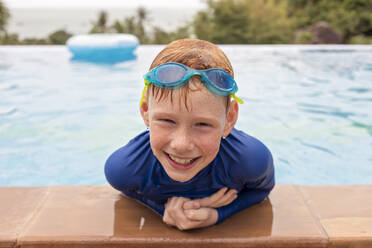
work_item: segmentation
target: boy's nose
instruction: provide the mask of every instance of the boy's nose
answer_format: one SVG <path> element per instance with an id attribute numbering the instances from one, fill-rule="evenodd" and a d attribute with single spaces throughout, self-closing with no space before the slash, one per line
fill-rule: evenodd
<path id="1" fill-rule="evenodd" d="M 171 144 L 171 148 L 176 152 L 179 154 L 184 154 L 193 150 L 194 146 L 192 136 L 190 133 L 183 129 L 180 129 L 176 132 L 175 132 L 172 138 Z"/>

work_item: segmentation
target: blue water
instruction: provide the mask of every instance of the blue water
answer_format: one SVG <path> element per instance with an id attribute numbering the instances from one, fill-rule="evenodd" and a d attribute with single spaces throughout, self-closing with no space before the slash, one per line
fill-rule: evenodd
<path id="1" fill-rule="evenodd" d="M 117 64 L 94 64 L 71 60 L 71 55 L 64 46 L 46 46 L 12 47 L 0 46 L 0 186 L 63 185 L 79 185 L 106 184 L 103 172 L 104 163 L 108 155 L 128 141 L 145 128 L 138 111 L 138 104 L 143 84 L 142 75 L 163 46 L 140 46 L 136 52 L 137 58 Z M 237 127 L 262 140 L 273 153 L 276 169 L 276 179 L 278 183 L 309 185 L 344 184 L 372 184 L 372 46 L 240 46 L 222 46 L 234 66 L 237 81 L 240 88 L 238 94 L 245 100 L 245 104 L 240 106 L 240 114 Z"/>

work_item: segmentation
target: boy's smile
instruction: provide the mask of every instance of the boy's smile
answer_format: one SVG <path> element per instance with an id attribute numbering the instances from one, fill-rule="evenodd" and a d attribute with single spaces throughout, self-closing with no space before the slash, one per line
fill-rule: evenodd
<path id="1" fill-rule="evenodd" d="M 191 168 L 195 165 L 196 165 L 200 157 L 192 158 L 187 158 L 189 159 L 183 158 L 178 158 L 175 156 L 166 153 L 167 157 L 168 163 L 176 169 L 185 170 L 187 170 Z"/>
<path id="2" fill-rule="evenodd" d="M 197 90 L 190 90 L 187 94 L 187 101 L 186 105 L 182 89 L 173 90 L 173 97 L 172 102 L 170 94 L 165 98 L 158 101 L 150 94 L 148 98 L 148 103 L 143 104 L 141 108 L 141 113 L 145 122 L 150 128 L 150 140 L 152 151 L 162 165 L 169 177 L 176 181 L 185 182 L 193 178 L 213 160 L 218 152 L 221 138 L 229 133 L 235 123 L 234 118 L 226 114 L 226 97 L 216 96 L 211 93 L 197 82 L 195 82 Z M 230 108 L 234 109 L 235 104 L 230 104 Z M 236 116 L 237 118 L 237 106 L 236 108 Z"/>

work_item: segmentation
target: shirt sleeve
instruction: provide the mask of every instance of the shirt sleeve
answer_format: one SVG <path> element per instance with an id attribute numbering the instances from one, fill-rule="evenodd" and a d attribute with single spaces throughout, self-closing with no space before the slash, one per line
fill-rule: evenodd
<path id="1" fill-rule="evenodd" d="M 112 187 L 120 191 L 126 195 L 137 200 L 150 208 L 162 216 L 164 212 L 164 205 L 153 201 L 145 197 L 139 193 L 143 182 L 146 178 L 152 164 L 154 163 L 155 159 L 151 151 L 148 132 L 144 132 L 133 139 L 125 146 L 116 151 L 107 159 L 104 170 L 107 181 Z"/>
<path id="2" fill-rule="evenodd" d="M 269 194 L 275 184 L 273 160 L 271 153 L 266 146 L 259 141 L 249 136 L 250 142 L 247 143 L 240 153 L 244 155 L 240 157 L 238 164 L 231 174 L 234 180 L 243 186 L 239 193 L 237 198 L 229 205 L 217 208 L 218 214 L 218 223 L 232 215 L 248 207 L 263 201 Z"/>
<path id="3" fill-rule="evenodd" d="M 142 195 L 138 194 L 135 192 L 127 190 L 122 190 L 123 193 L 129 197 L 136 199 L 138 201 L 151 209 L 160 215 L 163 216 L 165 208 L 164 205 L 153 201 L 147 198 Z"/>

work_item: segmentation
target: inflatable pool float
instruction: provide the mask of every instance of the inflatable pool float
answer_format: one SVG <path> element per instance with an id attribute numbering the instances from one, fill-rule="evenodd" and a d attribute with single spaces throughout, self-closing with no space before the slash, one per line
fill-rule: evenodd
<path id="1" fill-rule="evenodd" d="M 75 60 L 86 60 L 95 62 L 104 61 L 108 61 L 112 60 L 114 61 L 127 58 L 132 58 L 136 56 L 133 53 L 138 46 L 139 42 L 136 36 L 128 34 L 88 34 L 86 35 L 76 35 L 72 37 L 67 40 L 66 45 L 70 52 L 74 55 L 73 58 Z"/>

